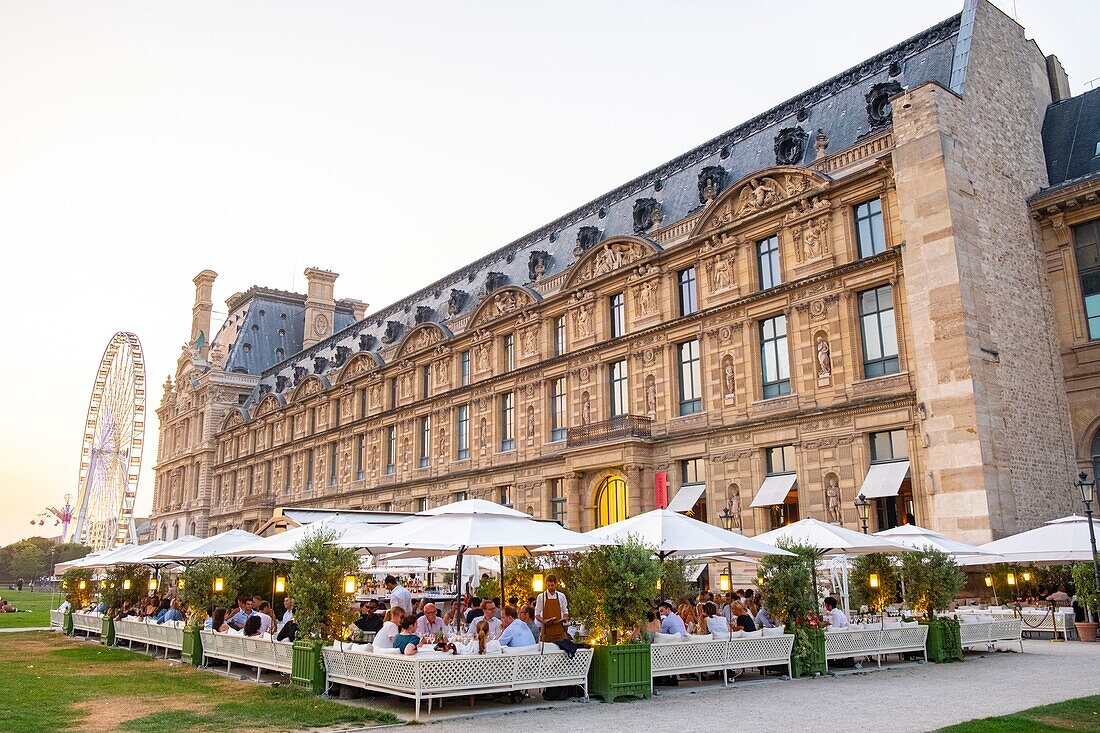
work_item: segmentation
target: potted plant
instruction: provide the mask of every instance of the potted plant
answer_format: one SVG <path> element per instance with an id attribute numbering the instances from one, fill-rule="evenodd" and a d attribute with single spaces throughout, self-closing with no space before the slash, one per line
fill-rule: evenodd
<path id="1" fill-rule="evenodd" d="M 817 547 L 780 541 L 779 546 L 796 556 L 767 556 L 760 561 L 760 579 L 764 600 L 764 606 L 775 621 L 784 625 L 787 632 L 795 636 L 792 652 L 792 673 L 795 678 L 826 673 L 825 636 L 817 612 L 816 565 L 823 552 Z"/>
<path id="2" fill-rule="evenodd" d="M 880 553 L 873 553 L 857 557 L 850 575 L 849 583 L 853 594 L 854 605 L 859 606 L 866 605 L 873 613 L 880 613 L 896 599 L 899 575 L 896 563 L 890 556 Z"/>
<path id="3" fill-rule="evenodd" d="M 965 585 L 966 577 L 951 557 L 944 552 L 931 548 L 904 553 L 901 557 L 902 572 L 905 580 L 907 598 L 913 610 L 923 615 L 922 623 L 929 625 L 926 647 L 928 659 L 938 663 L 963 660 L 960 625 L 957 618 L 938 616 L 948 611 L 955 596 Z"/>
<path id="4" fill-rule="evenodd" d="M 1096 642 L 1098 626 L 1096 613 L 1100 609 L 1093 564 L 1089 562 L 1078 562 L 1073 565 L 1071 573 L 1076 589 L 1076 595 L 1079 602 L 1084 608 L 1086 612 L 1086 621 L 1075 623 L 1078 639 L 1083 642 Z"/>
<path id="5" fill-rule="evenodd" d="M 72 611 L 85 608 L 90 604 L 93 584 L 91 571 L 83 568 L 71 568 L 63 574 L 62 588 L 65 592 L 66 598 L 70 604 L 70 609 L 65 612 L 62 627 L 64 633 L 70 636 L 73 632 Z"/>
<path id="6" fill-rule="evenodd" d="M 648 698 L 652 695 L 651 652 L 648 644 L 638 641 L 632 632 L 644 627 L 646 614 L 651 608 L 663 571 L 660 563 L 654 559 L 652 549 L 632 539 L 623 544 L 597 547 L 582 556 L 574 556 L 567 561 L 562 571 L 564 589 L 568 597 L 571 618 L 581 622 L 595 651 L 589 673 L 589 692 L 610 703 L 624 697 Z"/>
<path id="7" fill-rule="evenodd" d="M 244 570 L 241 565 L 222 558 L 211 557 L 202 559 L 188 567 L 181 575 L 182 586 L 179 590 L 179 597 L 187 603 L 189 611 L 187 622 L 183 631 L 183 641 L 181 659 L 185 664 L 200 666 L 203 660 L 201 635 L 206 619 L 213 608 L 230 606 Z M 215 590 L 217 579 L 221 580 L 221 591 Z"/>
<path id="8" fill-rule="evenodd" d="M 292 657 L 292 685 L 308 689 L 319 695 L 325 688 L 325 673 L 322 665 L 321 648 L 324 640 L 343 638 L 354 616 L 344 586 L 345 577 L 356 574 L 358 567 L 358 559 L 353 549 L 336 547 L 328 543 L 338 536 L 333 530 L 321 529 L 303 538 L 294 548 L 295 557 L 288 576 L 288 583 L 295 601 L 294 616 L 297 628 Z"/>

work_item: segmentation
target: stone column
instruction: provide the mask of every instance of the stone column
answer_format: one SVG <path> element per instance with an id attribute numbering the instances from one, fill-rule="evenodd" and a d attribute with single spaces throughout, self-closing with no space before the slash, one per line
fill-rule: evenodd
<path id="1" fill-rule="evenodd" d="M 584 531 L 591 528 L 583 527 L 582 514 L 585 498 L 582 494 L 582 481 L 584 474 L 580 472 L 571 472 L 564 475 L 565 487 L 568 528 L 574 531 Z"/>
<path id="2" fill-rule="evenodd" d="M 639 464 L 627 464 L 624 468 L 626 473 L 628 500 L 628 516 L 634 516 L 644 512 L 643 505 L 642 477 L 643 467 Z"/>

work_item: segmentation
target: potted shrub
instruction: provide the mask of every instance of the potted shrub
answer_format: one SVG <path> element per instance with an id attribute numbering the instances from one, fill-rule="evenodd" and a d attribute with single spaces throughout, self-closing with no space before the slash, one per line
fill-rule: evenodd
<path id="1" fill-rule="evenodd" d="M 321 648 L 324 640 L 343 638 L 354 616 L 347 596 L 344 592 L 344 578 L 357 572 L 359 561 L 353 549 L 336 547 L 327 543 L 338 537 L 332 530 L 321 529 L 302 539 L 294 548 L 295 557 L 288 576 L 288 583 L 295 602 L 294 616 L 297 628 L 292 657 L 292 685 L 308 689 L 319 695 L 325 688 L 325 675 L 322 663 Z"/>
<path id="2" fill-rule="evenodd" d="M 913 611 L 923 614 L 923 623 L 929 626 L 926 648 L 928 659 L 938 663 L 963 660 L 960 625 L 957 618 L 938 616 L 948 611 L 955 596 L 964 586 L 967 578 L 950 556 L 939 550 L 929 548 L 905 553 L 901 556 L 902 570 L 905 581 L 907 598 Z"/>
<path id="3" fill-rule="evenodd" d="M 611 703 L 622 697 L 649 698 L 652 693 L 651 660 L 649 644 L 634 640 L 632 632 L 644 627 L 646 614 L 651 608 L 663 570 L 660 563 L 653 559 L 653 549 L 633 540 L 623 544 L 597 547 L 583 555 L 570 558 L 562 572 L 564 590 L 568 598 L 571 618 L 581 622 L 595 651 L 589 673 L 589 692 Z"/>
<path id="4" fill-rule="evenodd" d="M 70 610 L 65 613 L 62 626 L 63 632 L 70 636 L 73 632 L 72 611 L 82 609 L 88 606 L 91 602 L 93 583 L 91 570 L 80 568 L 71 568 L 63 574 L 62 588 L 65 592 L 65 596 L 71 606 Z"/>
<path id="5" fill-rule="evenodd" d="M 188 617 L 183 633 L 181 659 L 184 663 L 199 666 L 203 663 L 201 633 L 211 609 L 217 607 L 229 607 L 235 599 L 235 594 L 244 570 L 241 565 L 222 558 L 209 557 L 203 559 L 187 567 L 180 577 L 184 585 L 179 591 L 179 597 L 188 604 Z M 219 577 L 222 581 L 222 591 L 215 591 L 215 582 Z"/>
<path id="6" fill-rule="evenodd" d="M 853 602 L 856 607 L 866 605 L 873 613 L 880 613 L 896 599 L 899 575 L 896 563 L 890 556 L 880 553 L 873 553 L 856 558 L 849 579 L 849 584 L 853 594 Z"/>
<path id="7" fill-rule="evenodd" d="M 138 603 L 148 591 L 149 575 L 149 570 L 143 566 L 119 566 L 111 569 L 105 574 L 100 582 L 101 596 L 109 611 L 113 608 L 120 607 L 123 602 Z M 109 646 L 114 644 L 114 619 L 104 616 L 101 634 L 101 641 Z"/>
<path id="8" fill-rule="evenodd" d="M 816 565 L 823 552 L 817 547 L 781 541 L 778 546 L 795 554 L 795 557 L 783 556 L 768 556 L 761 560 L 759 570 L 765 608 L 775 621 L 784 625 L 786 632 L 795 636 L 792 652 L 792 672 L 794 677 L 812 676 L 826 673 L 825 636 L 817 612 Z"/>
<path id="9" fill-rule="evenodd" d="M 1086 611 L 1086 622 L 1075 622 L 1078 638 L 1081 642 L 1095 642 L 1098 628 L 1097 613 L 1100 609 L 1093 564 L 1089 562 L 1077 562 L 1072 567 L 1072 575 L 1076 589 L 1076 595 L 1079 602 Z"/>

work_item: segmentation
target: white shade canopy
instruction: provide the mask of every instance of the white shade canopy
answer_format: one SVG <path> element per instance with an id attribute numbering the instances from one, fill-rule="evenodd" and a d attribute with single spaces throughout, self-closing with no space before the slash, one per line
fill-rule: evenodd
<path id="1" fill-rule="evenodd" d="M 974 565 L 996 563 L 1061 563 L 1083 561 L 1090 561 L 1093 556 L 1087 518 L 1077 515 L 1072 515 L 1051 521 L 1037 528 L 987 543 L 979 546 L 983 552 L 992 553 L 1000 557 L 994 558 L 977 556 L 961 559 L 959 564 Z M 1093 520 L 1092 524 L 1096 533 L 1100 538 L 1100 522 Z"/>
<path id="2" fill-rule="evenodd" d="M 299 542 L 316 532 L 324 530 L 330 531 L 337 536 L 342 536 L 348 528 L 374 529 L 393 524 L 393 522 L 380 523 L 368 521 L 368 517 L 358 514 L 338 514 L 273 535 L 244 541 L 220 554 L 225 557 L 250 558 L 257 561 L 292 561 L 296 558 L 293 553 Z"/>
<path id="3" fill-rule="evenodd" d="M 82 558 L 71 560 L 55 565 L 54 572 L 56 575 L 60 575 L 72 568 L 94 567 L 97 560 L 113 550 L 106 550 L 90 553 Z"/>
<path id="4" fill-rule="evenodd" d="M 660 558 L 679 556 L 703 557 L 707 556 L 732 555 L 751 557 L 790 554 L 775 547 L 667 509 L 656 509 L 588 532 L 585 536 L 614 543 L 621 543 L 632 537 L 642 543 L 654 548 Z"/>
<path id="5" fill-rule="evenodd" d="M 436 556 L 461 551 L 467 554 L 494 555 L 500 552 L 510 555 L 526 555 L 546 545 L 585 547 L 603 543 L 581 534 L 565 529 L 555 522 L 534 520 L 530 515 L 487 501 L 474 499 L 457 502 L 421 512 L 407 522 L 386 527 L 368 529 L 349 527 L 342 537 L 332 543 L 377 555 L 405 551 L 406 555 Z"/>
<path id="6" fill-rule="evenodd" d="M 853 555 L 900 552 L 909 551 L 909 548 L 885 538 L 868 535 L 811 518 L 807 518 L 757 536 L 756 540 L 771 545 L 776 545 L 781 541 L 817 547 L 828 555 L 842 554 Z"/>
<path id="7" fill-rule="evenodd" d="M 947 538 L 940 533 L 916 525 L 906 524 L 875 533 L 874 536 L 884 537 L 891 541 L 916 550 L 935 549 L 956 557 L 976 555 L 992 556 L 992 554 L 984 551 L 977 546 L 955 541 Z"/>
<path id="8" fill-rule="evenodd" d="M 143 545 L 133 544 L 127 544 L 101 554 L 95 558 L 88 556 L 83 563 L 74 567 L 93 568 L 106 568 L 124 564 L 146 564 L 142 561 L 168 543 L 160 539 Z"/>
<path id="9" fill-rule="evenodd" d="M 797 477 L 797 473 L 785 473 L 767 476 L 749 506 L 755 508 L 772 506 L 784 503 L 787 496 L 795 484 Z"/>
<path id="10" fill-rule="evenodd" d="M 223 552 L 230 551 L 246 541 L 259 539 L 258 535 L 239 529 L 233 529 L 225 532 L 178 547 L 166 553 L 162 551 L 150 556 L 149 560 L 166 560 L 182 563 L 195 561 L 209 557 L 221 556 Z"/>
<path id="11" fill-rule="evenodd" d="M 175 552 L 180 549 L 201 541 L 203 539 L 192 535 L 188 534 L 164 543 L 154 552 L 146 553 L 147 558 L 154 554 L 162 555 L 160 554 L 168 555 Z M 156 559 L 157 560 L 150 559 L 150 563 L 166 564 L 170 564 L 172 561 Z"/>
<path id="12" fill-rule="evenodd" d="M 170 542 L 159 540 L 136 546 L 137 547 L 126 554 L 117 556 L 111 559 L 111 564 L 115 566 L 134 565 L 132 566 L 147 565 L 155 567 L 167 564 L 165 561 L 152 559 L 152 556 L 162 552 Z"/>
<path id="13" fill-rule="evenodd" d="M 901 460 L 871 464 L 859 492 L 865 499 L 891 497 L 896 496 L 910 469 L 909 460 Z"/>
<path id="14" fill-rule="evenodd" d="M 687 512 L 692 509 L 699 499 L 705 492 L 706 486 L 703 482 L 694 484 L 686 484 L 681 486 L 666 508 L 671 511 L 676 512 Z"/>

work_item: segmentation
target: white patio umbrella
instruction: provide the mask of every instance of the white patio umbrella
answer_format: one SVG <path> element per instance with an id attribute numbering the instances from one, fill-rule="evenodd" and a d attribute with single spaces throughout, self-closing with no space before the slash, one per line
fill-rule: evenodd
<path id="1" fill-rule="evenodd" d="M 172 564 L 172 561 L 158 558 L 154 559 L 153 556 L 172 552 L 177 548 L 181 548 L 189 546 L 201 539 L 192 535 L 185 535 L 175 540 L 169 541 L 154 541 L 138 547 L 142 549 L 133 551 L 124 556 L 113 560 L 113 565 L 146 565 L 157 568 Z"/>
<path id="2" fill-rule="evenodd" d="M 963 565 L 973 565 L 1007 563 L 1055 564 L 1082 561 L 1089 561 L 1093 558 L 1088 521 L 1084 516 L 1074 515 L 1050 521 L 1040 527 L 987 543 L 979 546 L 983 552 L 992 553 L 999 557 L 993 558 L 977 556 L 964 558 L 959 563 Z M 1100 521 L 1093 520 L 1094 531 L 1100 536 Z"/>
<path id="3" fill-rule="evenodd" d="M 955 557 L 978 555 L 994 557 L 993 553 L 986 552 L 977 546 L 955 541 L 947 538 L 941 533 L 911 524 L 907 524 L 874 533 L 874 536 L 883 537 L 891 541 L 916 550 L 935 549 Z"/>
<path id="4" fill-rule="evenodd" d="M 259 536 L 243 530 L 233 529 L 177 548 L 167 553 L 160 551 L 149 556 L 149 560 L 166 560 L 181 564 L 189 564 L 208 557 L 221 556 L 223 552 L 229 551 L 247 541 L 259 539 Z"/>
<path id="5" fill-rule="evenodd" d="M 262 537 L 242 541 L 237 546 L 226 549 L 220 554 L 225 557 L 247 558 L 260 562 L 273 562 L 278 561 L 289 562 L 295 559 L 293 552 L 298 543 L 312 534 L 323 529 L 328 530 L 340 537 L 350 526 L 376 528 L 391 524 L 368 523 L 362 515 L 352 514 L 338 514 L 267 537 Z"/>
<path id="6" fill-rule="evenodd" d="M 89 554 L 82 558 L 71 560 L 55 565 L 54 570 L 54 575 L 63 575 L 68 569 L 94 566 L 96 560 L 111 551 L 98 551 Z"/>

